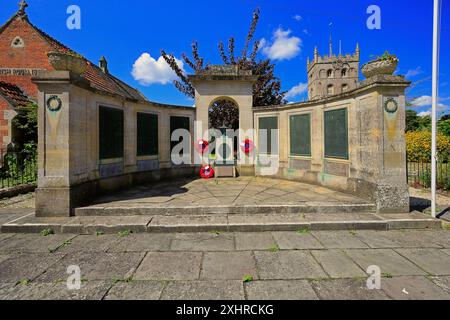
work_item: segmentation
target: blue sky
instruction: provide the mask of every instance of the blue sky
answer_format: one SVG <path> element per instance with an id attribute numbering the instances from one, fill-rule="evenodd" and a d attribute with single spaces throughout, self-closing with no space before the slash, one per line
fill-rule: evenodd
<path id="1" fill-rule="evenodd" d="M 27 0 L 30 6 L 27 10 L 31 21 L 39 27 L 95 63 L 103 54 L 108 58 L 110 72 L 142 91 L 150 100 L 172 104 L 192 105 L 193 101 L 178 92 L 170 82 L 172 75 L 168 73 L 160 58 L 160 50 L 164 49 L 180 59 L 182 51 L 189 54 L 191 41 L 198 40 L 201 55 L 211 63 L 222 63 L 216 48 L 219 40 L 226 41 L 231 35 L 237 38 L 237 51 L 241 50 L 251 19 L 253 10 L 258 6 L 261 10 L 261 18 L 254 38 L 266 40 L 266 50 L 260 50 L 260 57 L 272 56 L 276 65 L 276 75 L 281 78 L 284 90 L 289 91 L 294 87 L 301 88 L 306 81 L 306 61 L 308 56 L 312 57 L 314 46 L 318 46 L 320 55 L 327 53 L 330 28 L 329 24 L 333 23 L 332 28 L 335 52 L 341 39 L 344 53 L 354 53 L 356 42 L 360 42 L 362 63 L 367 62 L 374 55 L 381 55 L 386 49 L 400 57 L 398 74 L 407 75 L 415 84 L 408 92 L 409 99 L 417 98 L 414 109 L 420 112 L 428 111 L 431 92 L 432 0 L 413 1 L 405 0 L 350 0 L 346 1 L 322 0 L 319 5 L 314 1 L 261 0 L 193 1 L 131 0 L 127 1 L 111 0 L 60 0 L 56 1 L 42 0 Z M 450 113 L 450 40 L 450 5 L 449 1 L 443 1 L 440 93 L 443 112 Z M 66 8 L 73 3 L 81 8 L 81 30 L 69 30 L 66 26 Z M 367 8 L 374 4 L 381 8 L 381 30 L 369 30 L 366 26 Z M 0 21 L 5 22 L 17 9 L 17 0 L 3 0 L 0 4 Z M 290 94 L 290 101 L 302 101 L 307 93 L 297 89 L 299 95 Z M 133 66 L 140 57 L 137 73 L 132 74 Z"/>

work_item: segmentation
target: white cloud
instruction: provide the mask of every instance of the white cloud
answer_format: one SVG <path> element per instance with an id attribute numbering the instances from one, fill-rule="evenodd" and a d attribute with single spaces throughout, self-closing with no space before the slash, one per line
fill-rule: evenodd
<path id="1" fill-rule="evenodd" d="M 301 21 L 303 19 L 301 15 L 295 15 L 294 18 L 296 21 Z"/>
<path id="2" fill-rule="evenodd" d="M 408 70 L 405 76 L 407 78 L 411 78 L 423 73 L 423 72 L 420 66 L 415 69 L 412 69 Z"/>
<path id="3" fill-rule="evenodd" d="M 288 99 L 291 99 L 296 97 L 308 91 L 308 84 L 306 83 L 299 83 L 299 84 L 291 88 L 287 93 L 285 97 Z"/>
<path id="4" fill-rule="evenodd" d="M 303 29 L 303 33 L 307 35 L 309 34 L 309 31 L 307 29 Z"/>
<path id="5" fill-rule="evenodd" d="M 433 97 L 424 95 L 425 96 L 423 96 L 416 98 L 413 100 L 411 102 L 412 107 L 420 107 L 427 106 L 432 104 L 432 98 Z"/>
<path id="6" fill-rule="evenodd" d="M 431 111 L 424 111 L 422 112 L 421 112 L 417 115 L 420 117 L 424 117 L 431 116 Z"/>
<path id="7" fill-rule="evenodd" d="M 420 107 L 431 106 L 432 104 L 432 97 L 430 96 L 425 95 L 420 97 L 419 97 L 411 101 L 411 107 Z M 437 108 L 438 112 L 446 111 L 450 110 L 450 106 L 446 105 L 442 103 L 438 103 L 438 104 Z M 450 99 L 450 98 L 441 98 L 438 100 L 443 101 L 445 101 Z"/>
<path id="8" fill-rule="evenodd" d="M 167 84 L 178 78 L 174 72 L 166 62 L 161 55 L 157 60 L 152 57 L 149 53 L 143 53 L 135 62 L 133 65 L 132 74 L 133 78 L 138 81 L 141 85 L 162 84 Z M 184 63 L 180 60 L 176 59 L 177 63 L 184 72 Z"/>
<path id="9" fill-rule="evenodd" d="M 299 37 L 291 36 L 289 35 L 293 32 L 290 30 L 283 30 L 282 28 L 278 28 L 273 35 L 273 43 L 269 45 L 264 38 L 264 44 L 266 44 L 262 48 L 263 53 L 271 59 L 274 60 L 287 60 L 291 59 L 296 56 L 301 52 L 302 41 Z"/>

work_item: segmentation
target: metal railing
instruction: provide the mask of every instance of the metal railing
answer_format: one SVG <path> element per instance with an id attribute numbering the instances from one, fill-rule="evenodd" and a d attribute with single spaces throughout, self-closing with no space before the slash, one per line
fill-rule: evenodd
<path id="1" fill-rule="evenodd" d="M 7 151 L 0 150 L 0 189 L 10 188 L 15 186 L 29 184 L 35 184 L 37 180 L 37 162 L 36 151 L 32 150 L 26 150 L 17 152 L 13 151 Z"/>
<path id="2" fill-rule="evenodd" d="M 407 162 L 407 172 L 408 184 L 414 187 L 431 188 L 431 163 L 415 162 Z M 438 163 L 437 168 L 437 185 L 438 189 L 446 191 L 450 191 L 450 167 L 449 163 Z"/>

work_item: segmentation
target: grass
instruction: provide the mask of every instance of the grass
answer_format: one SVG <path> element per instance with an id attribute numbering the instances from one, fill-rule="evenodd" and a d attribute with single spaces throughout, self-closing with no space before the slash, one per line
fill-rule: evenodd
<path id="1" fill-rule="evenodd" d="M 245 275 L 243 278 L 243 283 L 249 283 L 253 281 L 254 280 L 253 276 L 249 275 Z"/>
<path id="2" fill-rule="evenodd" d="M 112 281 L 113 284 L 122 283 L 129 283 L 133 281 L 133 279 L 131 276 L 123 279 L 121 278 L 113 278 Z"/>
<path id="3" fill-rule="evenodd" d="M 51 229 L 47 228 L 47 229 L 42 230 L 40 234 L 45 237 L 50 235 L 54 234 L 54 231 Z"/>
<path id="4" fill-rule="evenodd" d="M 217 230 L 214 230 L 210 231 L 210 234 L 216 235 L 220 235 L 221 233 L 221 232 Z"/>
<path id="5" fill-rule="evenodd" d="M 61 244 L 54 248 L 49 248 L 49 253 L 53 253 L 60 249 L 61 248 L 69 246 L 71 244 L 71 240 L 67 240 L 65 241 Z"/>
<path id="6" fill-rule="evenodd" d="M 352 230 L 348 232 L 350 233 L 349 234 L 353 236 L 356 236 L 357 234 L 357 232 L 353 230 Z"/>
<path id="7" fill-rule="evenodd" d="M 310 232 L 311 231 L 307 228 L 305 228 L 298 230 L 297 233 L 300 234 L 309 234 Z"/>
<path id="8" fill-rule="evenodd" d="M 27 286 L 29 284 L 30 280 L 28 279 L 23 279 L 21 280 L 17 283 L 23 286 Z"/>
<path id="9" fill-rule="evenodd" d="M 131 235 L 133 232 L 130 230 L 126 230 L 118 232 L 118 236 L 121 237 L 125 237 Z"/>
<path id="10" fill-rule="evenodd" d="M 276 244 L 274 245 L 270 248 L 269 247 L 269 251 L 275 253 L 279 251 L 280 251 L 280 247 Z"/>
<path id="11" fill-rule="evenodd" d="M 96 231 L 95 235 L 98 236 L 104 235 L 104 232 L 100 231 Z"/>
<path id="12" fill-rule="evenodd" d="M 388 278 L 389 279 L 393 278 L 393 275 L 390 273 L 382 273 L 382 277 L 384 278 Z"/>

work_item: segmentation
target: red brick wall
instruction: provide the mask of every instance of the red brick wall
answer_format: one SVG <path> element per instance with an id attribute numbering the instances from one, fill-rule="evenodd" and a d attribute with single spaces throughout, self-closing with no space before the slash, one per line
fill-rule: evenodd
<path id="1" fill-rule="evenodd" d="M 48 61 L 47 52 L 52 51 L 51 46 L 25 21 L 19 19 L 15 19 L 0 35 L 0 68 L 27 68 L 38 69 L 53 70 Z M 21 88 L 25 93 L 35 100 L 37 97 L 37 87 L 31 81 L 31 76 L 26 76 L 0 75 L 0 80 L 15 84 Z M 25 47 L 21 48 L 12 48 L 11 44 L 13 40 L 17 36 L 21 37 L 25 43 Z"/>

